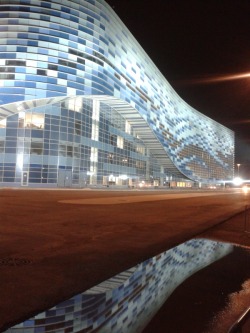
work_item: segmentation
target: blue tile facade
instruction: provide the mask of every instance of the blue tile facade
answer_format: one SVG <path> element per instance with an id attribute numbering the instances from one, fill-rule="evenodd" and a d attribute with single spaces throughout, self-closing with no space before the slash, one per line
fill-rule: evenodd
<path id="1" fill-rule="evenodd" d="M 229 244 L 216 242 L 203 239 L 193 239 L 165 252 L 138 265 L 104 282 L 81 294 L 77 295 L 30 319 L 7 330 L 5 333 L 41 333 L 45 332 L 56 333 L 78 332 L 127 333 L 140 333 L 147 324 L 174 290 L 186 279 L 197 271 L 228 254 L 233 250 L 233 246 Z"/>
<path id="2" fill-rule="evenodd" d="M 132 120 L 136 113 L 144 120 L 154 137 L 161 146 L 166 157 L 175 166 L 168 169 L 158 161 L 162 175 L 153 177 L 161 182 L 160 177 L 173 176 L 198 182 L 229 180 L 233 179 L 234 163 L 234 133 L 191 107 L 180 98 L 115 13 L 103 0 L 73 0 L 69 1 L 53 0 L 0 0 L 0 128 L 6 128 L 6 119 L 10 115 L 6 110 L 5 106 L 12 102 L 17 114 L 20 102 L 70 96 L 111 96 L 127 103 L 133 108 Z M 4 161 L 4 169 L 8 173 L 7 182 L 15 182 L 13 164 L 18 163 L 11 161 L 8 156 Z M 7 137 L 14 138 L 18 127 L 12 130 L 0 131 L 0 151 Z M 7 145 L 7 152 L 14 151 L 13 143 Z M 145 172 L 144 178 L 148 178 L 150 173 Z M 153 158 L 157 160 L 157 154 L 152 153 Z M 134 127 L 134 138 L 138 136 Z M 150 145 L 146 148 L 151 149 Z"/>

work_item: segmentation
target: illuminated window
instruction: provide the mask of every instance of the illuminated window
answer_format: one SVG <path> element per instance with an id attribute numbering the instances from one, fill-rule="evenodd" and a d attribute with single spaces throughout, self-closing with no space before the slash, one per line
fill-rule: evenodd
<path id="1" fill-rule="evenodd" d="M 100 105 L 99 101 L 94 100 L 93 103 L 93 108 L 92 119 L 98 121 L 99 121 L 100 115 L 100 108 L 99 103 Z"/>
<path id="2" fill-rule="evenodd" d="M 91 147 L 91 151 L 90 160 L 92 162 L 97 162 L 98 160 L 98 149 L 94 147 Z"/>
<path id="3" fill-rule="evenodd" d="M 67 108 L 71 111 L 80 112 L 82 109 L 82 98 L 78 97 L 79 98 L 74 98 L 69 100 L 68 103 L 69 104 L 65 107 Z"/>
<path id="4" fill-rule="evenodd" d="M 137 152 L 141 154 L 145 155 L 145 147 L 139 146 L 137 146 L 136 149 Z"/>
<path id="5" fill-rule="evenodd" d="M 108 162 L 111 164 L 113 164 L 114 156 L 113 154 L 108 154 Z"/>
<path id="6" fill-rule="evenodd" d="M 117 147 L 123 149 L 124 145 L 124 141 L 123 137 L 117 136 Z"/>
<path id="7" fill-rule="evenodd" d="M 126 120 L 125 125 L 125 132 L 129 134 L 131 134 L 131 127 L 130 123 Z"/>
<path id="8" fill-rule="evenodd" d="M 1 120 L 0 121 L 0 128 L 6 128 L 6 118 Z"/>
<path id="9" fill-rule="evenodd" d="M 20 114 L 19 112 L 19 127 L 22 128 L 22 127 L 34 129 L 44 129 L 44 114 L 26 113 L 21 112 Z"/>
<path id="10" fill-rule="evenodd" d="M 25 114 L 24 112 L 20 112 L 19 114 L 18 125 L 19 128 L 24 128 L 24 124 Z"/>
<path id="11" fill-rule="evenodd" d="M 99 140 L 99 125 L 97 123 L 93 122 L 92 127 L 92 132 L 91 139 L 97 141 Z"/>

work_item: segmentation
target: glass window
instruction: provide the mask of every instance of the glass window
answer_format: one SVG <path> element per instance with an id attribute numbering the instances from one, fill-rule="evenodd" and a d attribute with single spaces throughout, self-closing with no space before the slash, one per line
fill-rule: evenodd
<path id="1" fill-rule="evenodd" d="M 90 160 L 92 162 L 97 162 L 98 160 L 98 149 L 94 147 L 91 147 L 91 151 Z"/>
<path id="2" fill-rule="evenodd" d="M 124 145 L 124 141 L 123 137 L 117 136 L 117 147 L 123 149 Z"/>
<path id="3" fill-rule="evenodd" d="M 75 132 L 77 135 L 81 135 L 81 122 L 78 120 L 76 120 L 75 123 Z"/>
<path id="4" fill-rule="evenodd" d="M 131 134 L 131 127 L 130 123 L 126 120 L 125 125 L 125 132 L 129 134 Z"/>
<path id="5" fill-rule="evenodd" d="M 137 152 L 141 154 L 145 155 L 145 147 L 139 146 L 136 147 L 136 152 Z"/>
<path id="6" fill-rule="evenodd" d="M 4 151 L 4 141 L 2 141 L 4 140 L 0 141 L 0 153 L 3 153 Z"/>
<path id="7" fill-rule="evenodd" d="M 73 147 L 68 145 L 67 148 L 67 156 L 72 157 L 73 155 Z"/>
<path id="8" fill-rule="evenodd" d="M 33 154 L 42 155 L 43 153 L 43 142 L 32 142 L 34 141 L 31 142 L 30 153 Z"/>
<path id="9" fill-rule="evenodd" d="M 115 135 L 111 135 L 110 137 L 110 141 L 111 145 L 116 146 L 116 140 L 117 142 L 116 137 Z"/>
<path id="10" fill-rule="evenodd" d="M 99 125 L 93 121 L 92 128 L 92 132 L 91 139 L 92 139 L 96 141 L 100 140 L 99 139 Z"/>
<path id="11" fill-rule="evenodd" d="M 79 158 L 80 158 L 80 148 L 78 147 L 74 147 L 74 157 Z"/>
<path id="12" fill-rule="evenodd" d="M 21 129 L 24 125 L 25 128 L 40 129 L 44 129 L 44 114 L 26 113 L 25 114 L 22 121 L 22 118 L 19 114 L 19 125 Z"/>
<path id="13" fill-rule="evenodd" d="M 6 118 L 1 120 L 0 121 L 0 128 L 6 128 Z"/>
<path id="14" fill-rule="evenodd" d="M 66 145 L 61 144 L 59 148 L 59 154 L 60 156 L 64 156 L 65 158 L 66 154 Z"/>

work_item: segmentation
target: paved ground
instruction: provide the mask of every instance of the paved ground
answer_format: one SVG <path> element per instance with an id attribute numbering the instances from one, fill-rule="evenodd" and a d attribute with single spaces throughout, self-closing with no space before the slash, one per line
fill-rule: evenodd
<path id="1" fill-rule="evenodd" d="M 250 247 L 249 235 L 243 232 L 244 220 L 232 225 L 228 222 L 224 233 L 224 224 L 219 224 L 242 210 L 250 203 L 250 194 L 244 194 L 239 191 L 210 192 L 202 193 L 198 190 L 192 193 L 168 191 L 125 191 L 25 190 L 1 189 L 0 194 L 0 310 L 0 332 L 8 327 L 56 304 L 61 301 L 87 289 L 144 260 L 205 232 L 209 233 L 209 237 L 227 241 L 229 236 L 231 241 Z M 209 228 L 218 225 L 216 230 Z"/>

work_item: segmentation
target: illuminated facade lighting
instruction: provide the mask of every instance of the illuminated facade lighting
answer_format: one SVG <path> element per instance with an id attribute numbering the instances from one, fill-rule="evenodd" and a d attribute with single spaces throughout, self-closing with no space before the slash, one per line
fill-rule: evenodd
<path id="1" fill-rule="evenodd" d="M 109 185 L 109 175 L 114 174 L 113 185 L 136 186 L 143 182 L 147 184 L 169 184 L 169 179 L 176 184 L 204 183 L 233 179 L 234 165 L 234 133 L 230 130 L 194 109 L 180 98 L 109 5 L 102 0 L 51 0 L 5 0 L 0 2 L 0 17 L 1 21 L 0 40 L 0 184 L 12 186 L 83 187 L 89 185 Z M 127 175 L 127 179 L 122 179 L 119 175 Z"/>

